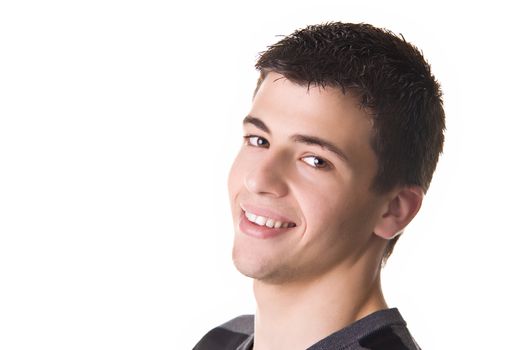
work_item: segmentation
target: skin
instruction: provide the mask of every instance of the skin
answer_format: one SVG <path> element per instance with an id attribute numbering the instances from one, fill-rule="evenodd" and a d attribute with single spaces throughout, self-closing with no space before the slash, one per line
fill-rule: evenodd
<path id="1" fill-rule="evenodd" d="M 378 165 L 376 156 L 370 145 L 372 126 L 368 112 L 360 108 L 355 98 L 335 88 L 298 85 L 275 73 L 270 73 L 263 82 L 253 100 L 252 108 L 244 124 L 245 142 L 232 166 L 228 182 L 235 232 L 233 258 L 235 265 L 240 272 L 254 279 L 254 292 L 257 303 L 254 346 L 255 350 L 272 349 L 304 349 L 332 333 L 375 311 L 387 308 L 380 286 L 380 264 L 387 240 L 398 234 L 415 215 L 419 209 L 423 195 L 419 188 L 398 187 L 387 193 L 379 194 L 370 190 Z M 257 225 L 243 223 L 244 207 L 278 216 L 295 223 L 295 227 L 280 230 L 277 235 L 257 236 Z M 319 140 L 330 144 L 318 145 Z"/>

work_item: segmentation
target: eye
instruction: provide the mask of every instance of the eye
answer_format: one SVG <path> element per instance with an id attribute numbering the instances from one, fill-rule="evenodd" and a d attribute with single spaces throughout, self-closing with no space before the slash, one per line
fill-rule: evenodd
<path id="1" fill-rule="evenodd" d="M 248 136 L 244 136 L 245 142 L 247 145 L 255 147 L 262 147 L 266 148 L 269 146 L 269 142 L 264 138 L 256 135 L 246 135 Z"/>
<path id="2" fill-rule="evenodd" d="M 330 163 L 322 158 L 316 156 L 310 155 L 312 156 L 306 156 L 301 159 L 310 166 L 315 167 L 313 168 L 323 169 L 328 168 L 330 167 Z"/>

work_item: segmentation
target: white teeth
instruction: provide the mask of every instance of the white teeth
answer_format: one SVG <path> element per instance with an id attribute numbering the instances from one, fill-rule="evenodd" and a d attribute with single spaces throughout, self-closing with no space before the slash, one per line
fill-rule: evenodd
<path id="1" fill-rule="evenodd" d="M 261 226 L 265 225 L 267 220 L 267 218 L 260 216 L 258 216 L 255 221 L 255 223 Z"/>
<path id="2" fill-rule="evenodd" d="M 245 210 L 245 215 L 248 220 L 260 226 L 265 226 L 269 228 L 286 228 L 291 227 L 294 225 L 291 223 L 283 222 L 261 216 L 258 216 L 252 213 L 246 212 Z"/>
<path id="3" fill-rule="evenodd" d="M 255 221 L 257 217 L 256 215 L 248 212 L 245 212 L 245 214 L 249 221 L 254 222 L 255 222 Z"/>

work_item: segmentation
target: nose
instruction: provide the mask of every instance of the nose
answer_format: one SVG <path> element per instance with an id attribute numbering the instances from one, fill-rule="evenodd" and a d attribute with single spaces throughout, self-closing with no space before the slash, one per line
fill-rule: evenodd
<path id="1" fill-rule="evenodd" d="M 286 177 L 286 161 L 283 157 L 283 155 L 273 154 L 269 151 L 266 157 L 260 158 L 246 174 L 244 181 L 245 186 L 250 192 L 262 195 L 267 195 L 277 197 L 284 197 L 288 192 L 288 187 Z"/>

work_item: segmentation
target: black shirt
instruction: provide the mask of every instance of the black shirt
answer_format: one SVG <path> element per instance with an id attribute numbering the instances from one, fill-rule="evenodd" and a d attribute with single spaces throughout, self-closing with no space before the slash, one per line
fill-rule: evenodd
<path id="1" fill-rule="evenodd" d="M 311 346 L 307 350 L 421 350 L 410 334 L 398 309 L 394 308 L 375 312 L 332 334 Z M 244 315 L 236 318 L 212 330 L 205 335 L 194 348 L 194 350 L 253 350 L 254 315 Z"/>

